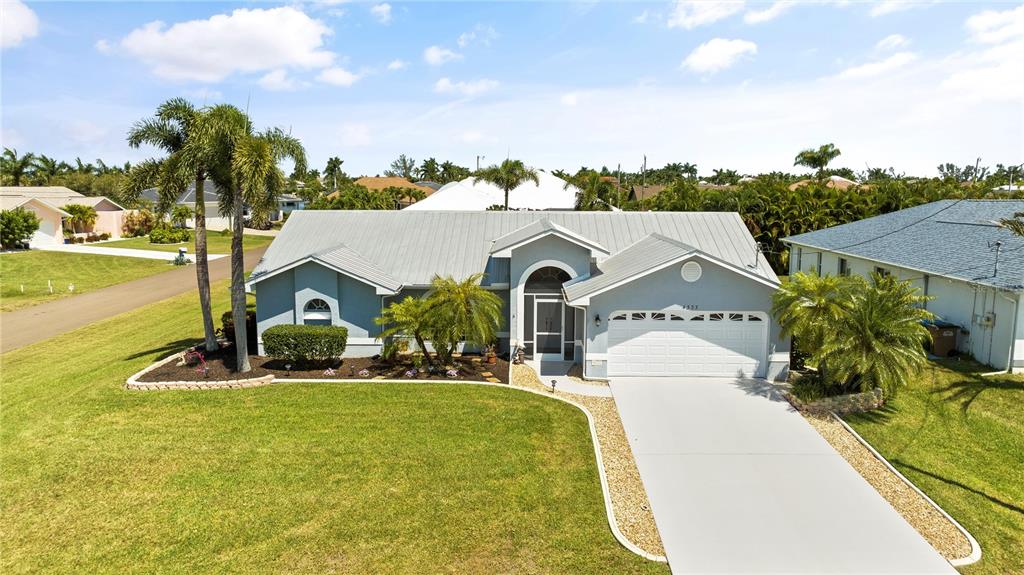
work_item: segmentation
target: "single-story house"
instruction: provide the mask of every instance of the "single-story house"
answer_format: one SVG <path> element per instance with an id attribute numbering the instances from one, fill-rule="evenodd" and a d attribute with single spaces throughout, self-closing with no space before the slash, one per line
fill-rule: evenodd
<path id="1" fill-rule="evenodd" d="M 997 225 L 996 221 L 1024 211 L 1024 200 L 943 200 L 826 229 L 785 238 L 784 242 L 790 246 L 790 273 L 801 271 L 829 275 L 858 274 L 868 276 L 873 273 L 889 274 L 911 283 L 932 299 L 925 306 L 940 319 L 960 326 L 956 349 L 1000 370 L 1024 371 L 1024 306 L 1021 301 L 1024 285 L 1024 239 Z"/>
<path id="2" fill-rule="evenodd" d="M 831 175 L 826 179 L 824 184 L 826 188 L 838 189 L 839 190 L 844 191 L 856 186 L 861 185 L 857 182 L 837 175 Z M 812 179 L 803 179 L 792 184 L 787 188 L 791 191 L 794 191 L 800 188 L 808 185 L 816 181 Z"/>
<path id="3" fill-rule="evenodd" d="M 429 196 L 435 192 L 436 188 L 418 183 L 414 183 L 405 178 L 396 176 L 363 176 L 352 182 L 357 185 L 362 186 L 371 191 L 379 192 L 391 188 L 410 189 L 423 193 L 424 196 Z M 334 192 L 327 195 L 327 199 L 333 199 L 338 196 L 341 192 Z M 402 200 L 400 208 L 414 203 L 407 200 Z"/>
<path id="4" fill-rule="evenodd" d="M 213 231 L 219 231 L 231 228 L 231 216 L 220 214 L 219 193 L 219 188 L 213 180 L 205 180 L 203 186 L 203 199 L 206 216 L 205 220 L 207 229 Z M 186 190 L 180 194 L 174 205 L 186 206 L 194 210 L 196 202 L 196 189 L 195 182 L 191 182 Z M 160 203 L 159 188 L 150 188 L 142 191 L 140 198 L 154 207 Z M 191 218 L 186 223 L 187 227 L 195 228 L 195 219 Z"/>
<path id="5" fill-rule="evenodd" d="M 349 333 L 348 356 L 373 356 L 381 351 L 380 328 L 374 321 L 385 307 L 408 296 L 425 294 L 435 274 L 460 279 L 484 271 L 482 285 L 503 299 L 505 320 L 496 342 L 500 351 L 521 350 L 534 360 L 582 363 L 584 377 L 701 375 L 783 378 L 788 370 L 789 345 L 770 313 L 772 296 L 779 282 L 737 213 L 665 212 L 550 212 L 510 211 L 442 212 L 403 210 L 399 211 L 306 211 L 293 213 L 254 270 L 246 286 L 256 295 L 257 336 L 262 354 L 262 333 L 272 325 L 309 323 L 347 326 Z"/>
<path id="6" fill-rule="evenodd" d="M 29 241 L 29 248 L 36 248 L 60 244 L 64 244 L 63 229 L 63 219 L 71 216 L 67 212 L 43 200 L 25 196 L 0 195 L 0 210 L 6 211 L 21 208 L 34 213 L 39 220 L 40 226 Z"/>
<path id="7" fill-rule="evenodd" d="M 86 196 L 63 186 L 6 186 L 0 188 L 0 196 L 30 198 L 47 203 L 63 212 L 65 217 L 70 217 L 61 209 L 65 206 L 73 204 L 90 206 L 96 210 L 97 218 L 94 224 L 89 228 L 83 231 L 97 234 L 108 233 L 114 238 L 121 237 L 125 209 L 111 199 L 104 196 Z M 63 229 L 71 230 L 71 226 L 61 227 L 54 227 L 46 222 L 46 231 L 41 226 L 40 233 L 48 238 L 52 237 L 57 239 L 56 243 L 63 243 Z"/>
<path id="8" fill-rule="evenodd" d="M 459 181 L 448 183 L 425 199 L 415 203 L 404 209 L 411 210 L 440 211 L 456 210 L 461 211 L 482 211 L 496 205 L 504 205 L 504 192 L 496 186 L 482 180 L 475 182 L 473 176 Z M 539 184 L 529 180 L 509 192 L 509 208 L 516 210 L 573 210 L 576 202 L 576 196 L 579 191 L 575 186 L 567 185 L 566 181 L 543 170 L 537 170 Z"/>
<path id="9" fill-rule="evenodd" d="M 278 206 L 274 213 L 270 216 L 272 221 L 278 221 L 284 218 L 285 215 L 293 211 L 305 209 L 305 200 L 297 195 L 285 193 L 280 195 L 277 202 Z"/>

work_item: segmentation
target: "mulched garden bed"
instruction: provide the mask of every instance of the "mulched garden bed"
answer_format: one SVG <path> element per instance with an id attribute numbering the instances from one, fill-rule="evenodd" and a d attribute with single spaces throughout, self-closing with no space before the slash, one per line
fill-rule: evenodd
<path id="1" fill-rule="evenodd" d="M 200 366 L 193 365 L 179 365 L 180 361 L 171 361 L 138 377 L 139 382 L 214 381 L 227 381 L 256 378 L 272 374 L 279 380 L 296 379 L 364 379 L 383 378 L 389 380 L 415 379 L 419 380 L 484 381 L 493 378 L 508 384 L 509 363 L 498 357 L 496 364 L 486 364 L 480 355 L 468 355 L 455 358 L 457 377 L 449 377 L 443 370 L 439 373 L 418 372 L 409 358 L 392 363 L 386 363 L 377 358 L 343 358 L 328 365 L 310 366 L 293 366 L 290 371 L 285 368 L 287 362 L 257 355 L 248 356 L 252 370 L 243 374 L 235 371 L 236 362 L 234 346 L 226 346 L 217 351 L 203 354 L 207 370 L 205 376 Z M 410 371 L 416 372 L 413 376 L 408 375 Z"/>

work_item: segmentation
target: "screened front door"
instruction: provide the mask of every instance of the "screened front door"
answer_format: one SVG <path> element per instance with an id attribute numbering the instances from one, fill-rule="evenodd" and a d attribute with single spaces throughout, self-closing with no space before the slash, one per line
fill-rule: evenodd
<path id="1" fill-rule="evenodd" d="M 536 305 L 536 353 L 542 355 L 558 355 L 562 354 L 563 330 L 563 303 L 559 300 L 543 300 L 538 298 Z"/>

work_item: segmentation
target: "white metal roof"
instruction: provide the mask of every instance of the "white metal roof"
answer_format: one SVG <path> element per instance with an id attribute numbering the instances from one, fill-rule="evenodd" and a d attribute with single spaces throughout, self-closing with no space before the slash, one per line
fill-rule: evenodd
<path id="1" fill-rule="evenodd" d="M 504 205 L 504 192 L 498 187 L 484 181 L 475 182 L 470 177 L 460 181 L 447 184 L 426 198 L 409 206 L 404 210 L 421 211 L 482 211 L 494 205 Z M 570 185 L 567 189 L 565 180 L 543 171 L 537 170 L 539 185 L 529 181 L 509 192 L 509 208 L 516 210 L 572 210 L 575 204 L 577 188 Z"/>

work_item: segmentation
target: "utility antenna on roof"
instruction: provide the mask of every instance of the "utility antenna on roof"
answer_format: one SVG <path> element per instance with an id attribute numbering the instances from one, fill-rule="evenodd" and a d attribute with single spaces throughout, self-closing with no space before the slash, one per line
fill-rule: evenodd
<path id="1" fill-rule="evenodd" d="M 998 269 L 999 257 L 1001 249 L 1003 242 L 998 240 L 991 243 L 990 241 L 988 245 L 990 249 L 994 248 L 995 252 L 995 261 L 994 266 L 993 277 L 996 277 L 998 273 Z"/>
<path id="2" fill-rule="evenodd" d="M 753 269 L 757 269 L 759 265 L 759 257 L 762 252 L 762 244 L 759 242 L 755 242 L 754 248 L 755 246 L 754 254 L 753 263 L 748 266 Z"/>

